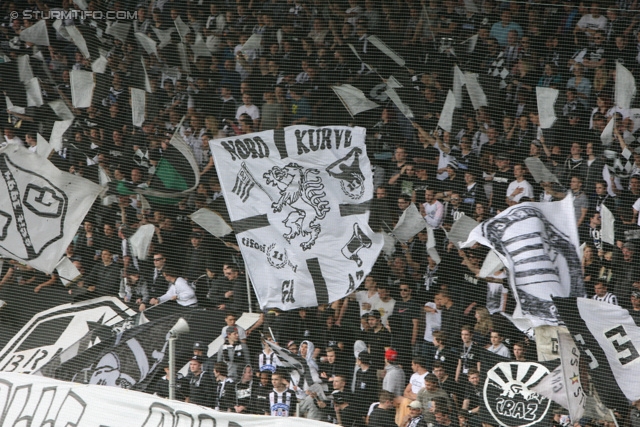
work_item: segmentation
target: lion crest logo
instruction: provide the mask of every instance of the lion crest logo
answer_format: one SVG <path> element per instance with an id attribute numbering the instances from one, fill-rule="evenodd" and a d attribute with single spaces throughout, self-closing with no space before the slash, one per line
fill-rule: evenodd
<path id="1" fill-rule="evenodd" d="M 289 242 L 299 236 L 307 239 L 299 245 L 304 250 L 309 250 L 315 243 L 321 231 L 321 225 L 317 222 L 323 219 L 330 210 L 329 203 L 325 198 L 324 185 L 319 175 L 320 171 L 316 169 L 305 169 L 296 163 L 290 163 L 282 168 L 275 166 L 263 174 L 266 184 L 278 189 L 280 197 L 270 205 L 274 213 L 281 212 L 286 205 L 292 209 L 283 222 L 289 231 L 282 236 Z M 313 208 L 313 213 L 307 218 L 307 212 L 301 202 Z"/>

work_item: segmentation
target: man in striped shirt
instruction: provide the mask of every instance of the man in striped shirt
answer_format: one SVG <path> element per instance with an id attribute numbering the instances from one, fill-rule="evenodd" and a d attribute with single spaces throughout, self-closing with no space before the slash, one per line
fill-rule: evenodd
<path id="1" fill-rule="evenodd" d="M 294 391 L 288 389 L 284 372 L 279 369 L 277 369 L 272 375 L 272 380 L 273 390 L 268 397 L 270 411 L 265 413 L 265 415 L 284 417 L 295 416 L 296 410 L 297 399 Z"/>
<path id="2" fill-rule="evenodd" d="M 608 292 L 606 284 L 599 280 L 594 286 L 595 295 L 593 297 L 594 300 L 606 302 L 614 305 L 618 305 L 618 301 L 617 297 L 613 294 Z"/>

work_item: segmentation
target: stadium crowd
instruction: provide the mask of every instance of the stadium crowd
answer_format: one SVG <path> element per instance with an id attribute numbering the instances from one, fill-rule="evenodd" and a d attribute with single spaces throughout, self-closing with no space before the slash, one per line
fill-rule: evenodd
<path id="1" fill-rule="evenodd" d="M 212 360 L 207 358 L 205 344 L 196 342 L 189 375 L 179 382 L 182 398 L 223 411 L 305 417 L 351 426 L 478 426 L 487 351 L 514 360 L 538 360 L 535 342 L 519 331 L 500 313 L 513 313 L 515 301 L 504 269 L 480 278 L 480 269 L 489 249 L 479 246 L 459 251 L 444 233 L 463 215 L 481 222 L 514 205 L 527 201 L 553 202 L 574 195 L 575 221 L 584 248 L 583 271 L 587 296 L 623 306 L 640 321 L 640 145 L 636 142 L 637 112 L 615 106 L 616 63 L 621 63 L 637 77 L 640 70 L 640 12 L 635 1 L 588 2 L 582 1 L 327 0 L 148 1 L 116 0 L 14 0 L 1 3 L 0 47 L 5 60 L 0 66 L 0 87 L 9 98 L 17 90 L 6 66 L 24 54 L 41 56 L 30 61 L 41 86 L 45 105 L 0 111 L 4 140 L 36 151 L 37 133 L 48 136 L 57 118 L 45 103 L 62 99 L 76 117 L 65 135 L 63 149 L 52 154 L 51 161 L 61 169 L 96 180 L 98 165 L 112 180 L 112 203 L 97 201 L 65 254 L 84 275 L 80 281 L 65 288 L 56 274 L 48 275 L 12 261 L 5 263 L 0 278 L 0 319 L 8 337 L 37 312 L 60 303 L 107 295 L 116 296 L 151 318 L 163 310 L 207 309 L 225 312 L 224 343 Z M 427 228 L 380 258 L 358 292 L 330 305 L 288 311 L 266 308 L 257 323 L 246 331 L 234 323 L 250 307 L 243 262 L 234 235 L 218 240 L 191 222 L 188 215 L 205 206 L 229 218 L 208 144 L 209 140 L 298 125 L 354 125 L 367 127 L 367 149 L 376 181 L 369 224 L 374 231 L 389 231 L 412 203 L 418 208 L 435 237 L 438 256 L 427 252 Z M 109 35 L 106 27 L 122 22 L 68 16 L 61 20 L 62 28 L 74 25 L 100 43 L 107 69 L 95 75 L 97 85 L 89 108 L 73 108 L 70 77 L 71 70 L 91 71 L 94 58 L 86 59 L 76 45 L 47 21 L 50 46 L 34 46 L 18 36 L 37 21 L 19 18 L 24 11 L 77 11 L 84 2 L 89 10 L 137 11 L 125 40 Z M 174 189 L 149 169 L 173 150 L 168 142 L 177 131 L 195 154 L 201 184 L 187 197 L 172 204 L 162 197 L 143 207 L 135 188 Z M 436 127 L 448 91 L 454 85 L 454 66 L 478 74 L 489 104 L 474 110 L 466 93 L 455 113 L 451 133 Z M 381 107 L 351 117 L 330 86 L 348 83 L 361 89 Z M 558 88 L 557 121 L 551 129 L 541 130 L 536 101 L 536 87 Z M 127 239 L 143 224 L 153 224 L 156 229 L 148 261 L 136 260 Z M 273 341 L 304 359 L 310 369 L 303 377 L 287 370 L 265 341 Z M 414 112 L 411 121 L 382 93 L 391 74 L 405 87 L 397 91 Z M 144 124 L 132 126 L 131 88 L 148 88 Z M 557 177 L 557 182 L 536 182 L 523 162 L 535 156 Z M 603 205 L 615 216 L 615 245 L 604 243 L 602 237 Z M 366 38 L 375 34 L 407 61 L 401 68 Z M 161 46 L 151 56 L 137 42 L 133 32 L 142 32 Z M 600 139 L 609 120 L 615 120 L 611 140 Z M 179 17 L 189 33 L 169 32 Z M 262 35 L 260 46 L 242 47 L 255 34 Z M 163 396 L 168 392 L 163 379 L 153 390 Z M 572 422 L 592 426 L 600 420 L 584 418 Z M 191 47 L 204 42 L 209 54 Z M 181 42 L 186 45 L 186 60 L 179 55 Z"/>

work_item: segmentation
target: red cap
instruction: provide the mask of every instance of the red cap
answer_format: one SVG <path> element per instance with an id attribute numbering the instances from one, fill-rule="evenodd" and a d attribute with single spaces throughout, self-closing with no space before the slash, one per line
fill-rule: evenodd
<path id="1" fill-rule="evenodd" d="M 392 349 L 387 349 L 385 352 L 385 359 L 389 361 L 390 362 L 394 362 L 396 361 L 398 357 L 398 353 L 396 350 Z"/>

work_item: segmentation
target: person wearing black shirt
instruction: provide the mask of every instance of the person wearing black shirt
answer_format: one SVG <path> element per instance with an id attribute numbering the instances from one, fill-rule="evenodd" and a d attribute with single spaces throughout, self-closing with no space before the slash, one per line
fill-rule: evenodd
<path id="1" fill-rule="evenodd" d="M 507 208 L 506 202 L 505 200 L 508 186 L 513 179 L 513 172 L 508 154 L 504 153 L 500 153 L 495 157 L 495 162 L 497 169 L 493 175 L 492 184 L 493 189 L 492 190 L 491 205 L 493 209 L 501 211 Z"/>
<path id="2" fill-rule="evenodd" d="M 266 413 L 270 412 L 269 403 L 269 394 L 272 390 L 271 383 L 271 376 L 272 372 L 268 371 L 261 371 L 259 375 L 259 382 L 256 386 L 252 387 L 251 397 L 252 401 L 251 406 L 251 413 L 254 414 L 264 415 Z"/>
<path id="3" fill-rule="evenodd" d="M 475 207 L 477 203 L 486 204 L 486 197 L 483 185 L 477 182 L 477 170 L 466 170 L 464 173 L 464 177 L 466 186 L 464 191 L 460 194 L 462 208 L 467 216 L 472 216 L 475 210 Z"/>
<path id="4" fill-rule="evenodd" d="M 234 381 L 230 378 L 227 377 L 227 364 L 224 362 L 217 362 L 214 366 L 214 374 L 216 381 L 216 386 L 213 398 L 214 409 L 225 412 L 233 410 L 236 402 L 235 387 Z"/>
<path id="5" fill-rule="evenodd" d="M 630 69 L 630 70 L 637 66 L 636 56 L 637 52 L 629 46 L 628 40 L 626 36 L 622 34 L 615 35 L 615 42 L 611 47 L 607 49 L 607 62 L 610 66 L 615 68 L 615 64 L 619 63 Z"/>
<path id="6" fill-rule="evenodd" d="M 437 199 L 444 199 L 451 196 L 453 192 L 459 194 L 465 190 L 465 184 L 464 180 L 463 175 L 458 173 L 458 163 L 455 159 L 450 161 L 446 167 L 446 171 L 448 174 L 448 178 L 440 182 L 440 189 L 436 196 Z"/>
<path id="7" fill-rule="evenodd" d="M 236 385 L 235 390 L 235 397 L 236 399 L 234 409 L 236 413 L 244 413 L 246 414 L 251 413 L 252 407 L 253 378 L 253 371 L 250 365 L 246 365 L 240 380 Z"/>
<path id="8" fill-rule="evenodd" d="M 354 393 L 357 398 L 353 404 L 357 410 L 358 416 L 364 417 L 366 414 L 370 405 L 376 401 L 377 397 L 378 382 L 375 370 L 371 367 L 371 357 L 366 351 L 362 351 L 358 356 L 356 363 L 360 369 L 355 373 L 354 389 Z"/>
<path id="9" fill-rule="evenodd" d="M 392 335 L 392 347 L 398 350 L 399 358 L 398 363 L 404 368 L 405 374 L 408 378 L 412 374 L 411 367 L 411 362 L 412 350 L 417 341 L 420 315 L 421 310 L 419 305 L 412 297 L 412 290 L 409 284 L 401 282 L 399 287 L 401 298 L 397 300 L 392 314 L 389 319 Z"/>
<path id="10" fill-rule="evenodd" d="M 112 253 L 107 249 L 103 249 L 101 253 L 101 262 L 97 264 L 83 282 L 83 287 L 74 288 L 70 293 L 73 297 L 74 301 L 77 301 L 104 296 L 117 296 L 119 291 L 120 281 L 121 276 L 120 269 L 114 262 Z"/>
<path id="11" fill-rule="evenodd" d="M 462 405 L 462 409 L 468 411 L 470 415 L 478 415 L 483 401 L 483 389 L 480 383 L 480 375 L 479 371 L 470 367 L 468 375 L 468 382 L 465 387 L 464 400 Z"/>
<path id="12" fill-rule="evenodd" d="M 395 396 L 391 393 L 383 389 L 380 394 L 379 399 L 379 404 L 373 411 L 369 417 L 368 427 L 386 427 L 395 425 L 395 412 L 393 403 Z"/>
<path id="13" fill-rule="evenodd" d="M 213 407 L 214 401 L 214 385 L 210 375 L 204 371 L 202 366 L 204 359 L 200 356 L 192 356 L 189 366 L 190 371 L 186 379 L 189 385 L 189 394 L 187 400 L 187 402 L 203 406 Z"/>
<path id="14" fill-rule="evenodd" d="M 391 333 L 382 325 L 379 310 L 374 310 L 369 313 L 367 321 L 370 328 L 369 332 L 364 332 L 361 339 L 366 343 L 372 356 L 370 364 L 372 365 L 374 370 L 380 370 L 384 369 L 384 355 L 385 349 L 391 347 Z"/>
<path id="15" fill-rule="evenodd" d="M 478 348 L 473 341 L 473 332 L 470 326 L 465 325 L 461 329 L 460 335 L 462 342 L 458 364 L 456 371 L 455 380 L 463 388 L 472 369 L 476 369 L 479 373 L 480 369 L 480 361 L 478 357 Z"/>
<path id="16" fill-rule="evenodd" d="M 326 356 L 321 358 L 321 362 L 319 365 L 318 373 L 323 382 L 331 383 L 332 385 L 336 376 L 342 376 L 347 379 L 348 369 L 341 362 L 337 360 L 336 350 L 332 347 L 326 349 Z"/>

